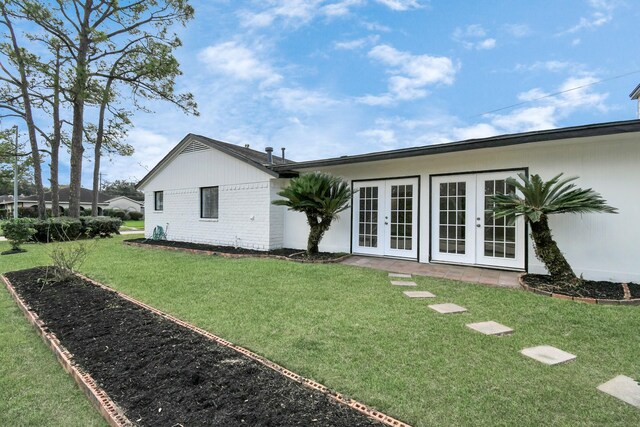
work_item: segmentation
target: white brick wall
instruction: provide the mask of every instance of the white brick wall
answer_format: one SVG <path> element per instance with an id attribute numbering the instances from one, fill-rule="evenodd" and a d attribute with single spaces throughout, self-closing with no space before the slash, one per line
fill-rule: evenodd
<path id="1" fill-rule="evenodd" d="M 269 181 L 219 186 L 219 216 L 217 220 L 200 218 L 200 187 L 175 190 L 164 190 L 164 208 L 162 212 L 153 211 L 154 191 L 145 192 L 145 204 L 149 207 L 146 212 L 145 233 L 146 237 L 150 237 L 155 226 L 160 225 L 164 227 L 168 224 L 167 239 L 172 240 L 217 245 L 233 246 L 261 250 L 266 250 L 282 246 L 282 228 L 271 236 L 273 229 L 269 222 L 269 214 L 282 208 L 270 209 L 271 193 L 275 190 Z"/>

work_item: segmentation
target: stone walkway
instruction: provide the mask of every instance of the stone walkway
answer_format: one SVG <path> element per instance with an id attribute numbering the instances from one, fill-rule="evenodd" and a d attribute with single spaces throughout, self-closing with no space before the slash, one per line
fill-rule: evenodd
<path id="1" fill-rule="evenodd" d="M 453 265 L 437 264 L 427 264 L 410 261 L 376 257 L 352 256 L 341 262 L 345 264 L 365 267 L 392 272 L 449 279 L 509 288 L 519 288 L 518 276 L 522 273 L 519 272 L 506 271 L 483 268 Z"/>

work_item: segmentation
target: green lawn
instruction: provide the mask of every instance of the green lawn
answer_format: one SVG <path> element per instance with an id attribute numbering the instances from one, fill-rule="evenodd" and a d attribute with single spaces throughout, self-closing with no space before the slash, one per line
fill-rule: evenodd
<path id="1" fill-rule="evenodd" d="M 412 300 L 402 296 L 403 289 L 391 286 L 385 272 L 335 265 L 314 265 L 264 259 L 226 259 L 177 252 L 124 247 L 120 237 L 102 241 L 81 270 L 91 277 L 256 352 L 280 364 L 416 426 L 439 425 L 493 426 L 498 425 L 598 425 L 619 426 L 640 425 L 640 411 L 596 390 L 596 386 L 621 373 L 639 379 L 640 310 L 636 307 L 595 306 L 547 298 L 517 290 L 500 289 L 445 280 L 417 277 L 418 290 L 428 290 L 438 295 L 434 302 L 454 302 L 470 309 L 468 314 L 442 316 L 425 307 L 434 300 Z M 24 322 L 2 318 L 2 330 L 20 340 L 33 342 L 44 360 L 38 364 L 4 351 L 0 356 L 0 370 L 12 365 L 24 377 L 7 385 L 1 384 L 0 417 L 12 410 L 14 415 L 29 408 L 30 417 L 49 417 L 48 408 L 56 405 L 76 419 L 90 418 L 91 410 L 73 403 L 81 393 L 64 391 L 65 404 L 58 404 L 57 397 L 42 397 L 43 390 L 54 387 L 49 377 L 39 386 L 40 370 L 56 371 L 54 360 Z M 549 344 L 578 355 L 576 362 L 550 367 L 519 355 L 521 348 Z M 0 257 L 0 272 L 47 263 L 47 246 L 27 245 L 29 253 Z M 494 320 L 516 329 L 511 337 L 487 337 L 465 328 L 466 323 Z M 65 374 L 59 368 L 55 381 L 63 381 Z"/>
<path id="2" fill-rule="evenodd" d="M 125 220 L 127 221 L 123 221 L 122 228 L 126 227 L 126 229 L 137 229 L 144 230 L 144 220 Z"/>

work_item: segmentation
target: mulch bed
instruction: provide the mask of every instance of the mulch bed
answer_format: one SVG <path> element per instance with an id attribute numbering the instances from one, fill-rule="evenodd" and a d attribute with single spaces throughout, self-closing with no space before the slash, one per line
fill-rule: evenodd
<path id="1" fill-rule="evenodd" d="M 306 262 L 334 262 L 342 259 L 349 254 L 339 253 L 321 252 L 309 258 L 306 253 L 298 249 L 285 248 L 266 251 L 229 246 L 223 246 L 166 240 L 155 240 L 142 238 L 124 240 L 124 244 L 147 245 L 166 248 L 181 249 L 206 252 L 220 255 L 224 254 L 232 256 L 250 256 L 271 257 Z"/>
<path id="2" fill-rule="evenodd" d="M 578 286 L 574 288 L 559 287 L 548 275 L 530 274 L 526 274 L 521 278 L 524 285 L 531 289 L 556 294 L 579 298 L 589 298 L 606 301 L 607 300 L 613 300 L 620 301 L 638 299 L 640 298 L 640 284 L 632 283 L 621 283 L 606 281 L 599 281 L 585 280 Z M 625 293 L 625 285 L 628 290 L 628 294 Z"/>
<path id="3" fill-rule="evenodd" d="M 45 268 L 35 268 L 5 274 L 18 293 L 73 356 L 73 362 L 92 377 L 135 425 L 145 426 L 208 425 L 233 426 L 378 426 L 383 425 L 348 406 L 339 404 L 323 393 L 309 388 L 228 347 L 219 344 L 195 332 L 124 299 L 117 294 L 79 278 L 60 283 L 42 285 L 41 280 L 46 274 Z"/>

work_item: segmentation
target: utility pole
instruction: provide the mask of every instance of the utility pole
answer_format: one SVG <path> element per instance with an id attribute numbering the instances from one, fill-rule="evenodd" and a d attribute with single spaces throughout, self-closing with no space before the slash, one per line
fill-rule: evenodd
<path id="1" fill-rule="evenodd" d="M 18 153 L 19 146 L 18 143 L 18 126 L 16 125 L 14 126 L 15 132 L 15 149 L 14 172 L 14 181 L 13 204 L 13 218 L 16 219 L 18 218 Z"/>

